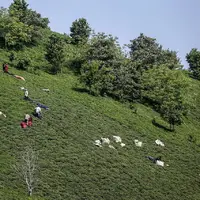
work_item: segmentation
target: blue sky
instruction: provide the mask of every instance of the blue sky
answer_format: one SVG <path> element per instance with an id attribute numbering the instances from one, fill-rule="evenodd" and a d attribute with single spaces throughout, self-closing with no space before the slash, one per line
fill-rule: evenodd
<path id="1" fill-rule="evenodd" d="M 163 45 L 164 48 L 168 48 L 172 50 L 178 51 L 178 54 L 186 68 L 187 64 L 185 60 L 185 56 L 192 48 L 196 48 L 200 49 L 200 23 L 199 25 L 200 14 L 199 10 L 200 6 L 200 0 L 123 0 L 56 0 L 58 1 L 50 0 L 28 0 L 29 6 L 33 9 L 38 11 L 44 17 L 48 17 L 50 20 L 50 27 L 55 31 L 63 33 L 69 33 L 69 29 L 73 21 L 79 18 L 83 17 L 87 19 L 91 27 L 97 32 L 104 32 L 118 37 L 121 45 L 130 43 L 129 41 L 137 37 L 141 32 L 148 36 L 156 38 L 159 43 Z M 7 7 L 11 4 L 12 0 L 0 0 L 0 6 Z"/>

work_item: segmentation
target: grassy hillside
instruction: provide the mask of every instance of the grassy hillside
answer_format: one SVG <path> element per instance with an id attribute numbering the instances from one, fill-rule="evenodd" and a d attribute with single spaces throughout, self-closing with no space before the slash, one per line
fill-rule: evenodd
<path id="1" fill-rule="evenodd" d="M 153 125 L 151 121 L 155 116 L 160 125 L 169 126 L 159 118 L 158 114 L 145 105 L 136 104 L 137 110 L 137 115 L 125 105 L 107 98 L 94 97 L 82 92 L 77 80 L 71 73 L 67 75 L 53 76 L 41 72 L 39 76 L 14 69 L 10 69 L 13 73 L 24 76 L 26 82 L 21 81 L 0 72 L 0 111 L 6 114 L 7 118 L 0 117 L 0 199 L 21 199 L 28 199 L 25 185 L 18 177 L 12 166 L 19 160 L 20 153 L 30 144 L 39 154 L 39 171 L 38 175 L 39 181 L 34 193 L 33 199 L 48 200 L 87 200 L 150 200 L 155 199 L 170 200 L 200 200 L 200 150 L 199 145 L 200 138 L 199 134 L 200 126 L 199 120 L 200 102 L 199 82 L 191 80 L 192 89 L 189 98 L 193 102 L 193 107 L 183 125 L 176 128 L 176 132 L 172 133 Z M 21 85 L 28 88 L 30 97 L 50 107 L 49 111 L 43 111 L 43 120 L 33 119 L 33 127 L 24 130 L 20 128 L 20 122 L 23 118 L 25 113 L 31 113 L 36 105 L 23 101 L 23 93 L 20 89 Z M 126 145 L 123 149 L 117 145 L 115 150 L 107 147 L 99 148 L 93 145 L 94 140 L 118 134 Z M 169 166 L 163 168 L 155 165 L 146 159 L 146 155 L 157 156 L 161 155 L 163 160 Z M 140 139 L 144 144 L 143 148 L 136 147 L 133 139 Z M 155 144 L 155 139 L 160 139 L 165 142 L 166 147 L 160 147 Z M 50 93 L 43 92 L 41 88 L 50 88 Z"/>

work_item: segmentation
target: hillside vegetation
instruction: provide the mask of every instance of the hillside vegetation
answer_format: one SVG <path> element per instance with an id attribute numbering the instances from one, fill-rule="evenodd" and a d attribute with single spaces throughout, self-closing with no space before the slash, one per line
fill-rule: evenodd
<path id="1" fill-rule="evenodd" d="M 151 121 L 155 116 L 165 125 L 156 112 L 141 104 L 135 104 L 138 110 L 136 115 L 127 106 L 107 98 L 94 97 L 76 90 L 78 82 L 73 75 L 52 76 L 43 73 L 39 76 L 11 69 L 15 74 L 19 74 L 26 78 L 26 83 L 5 74 L 0 73 L 0 79 L 1 111 L 7 114 L 7 118 L 2 117 L 0 122 L 1 132 L 0 136 L 1 164 L 0 170 L 1 176 L 1 187 L 0 192 L 1 199 L 26 199 L 26 187 L 24 183 L 18 176 L 12 167 L 20 158 L 20 153 L 24 151 L 26 146 L 31 145 L 39 154 L 39 173 L 37 174 L 39 181 L 34 193 L 35 197 L 46 199 L 158 199 L 199 199 L 199 173 L 200 167 L 199 146 L 189 140 L 189 134 L 199 140 L 199 115 L 190 114 L 183 124 L 173 133 L 154 126 Z M 23 118 L 25 113 L 31 113 L 35 106 L 23 99 L 23 93 L 20 89 L 21 85 L 28 88 L 31 97 L 49 106 L 51 110 L 43 111 L 43 120 L 34 119 L 32 128 L 21 129 L 20 122 Z M 107 147 L 99 148 L 93 144 L 94 140 L 118 134 L 126 145 L 122 148 L 118 146 L 116 150 Z M 169 166 L 164 168 L 157 166 L 146 159 L 147 155 L 157 156 L 161 155 L 163 159 Z M 140 139 L 144 144 L 143 148 L 136 147 L 133 139 Z M 167 147 L 160 147 L 155 144 L 155 139 L 161 139 Z M 41 88 L 49 88 L 51 93 L 45 93 Z M 193 81 L 194 85 L 198 92 L 199 83 Z"/>
<path id="2" fill-rule="evenodd" d="M 16 0 L 7 8 L 0 8 L 0 65 L 8 64 L 9 74 L 0 70 L 0 114 L 6 114 L 0 116 L 0 199 L 13 200 L 31 199 L 36 200 L 95 200 L 150 200 L 154 199 L 171 200 L 200 200 L 200 138 L 199 134 L 200 126 L 200 51 L 194 48 L 185 56 L 189 64 L 189 69 L 184 69 L 175 51 L 163 48 L 156 40 L 141 33 L 138 37 L 132 40 L 126 46 L 127 51 L 120 46 L 116 37 L 102 33 L 91 33 L 92 29 L 86 19 L 82 18 L 75 20 L 70 28 L 70 34 L 62 34 L 51 31 L 49 27 L 49 20 L 30 8 L 25 0 Z M 37 104 L 24 100 L 24 92 L 21 87 L 27 88 L 31 99 L 48 106 L 49 110 L 42 109 L 43 120 L 33 117 L 33 126 L 22 129 L 20 124 L 26 114 L 32 114 Z M 125 146 L 121 147 L 118 143 L 111 142 L 115 149 L 111 148 L 107 145 L 100 147 L 95 146 L 94 141 L 103 138 L 112 138 L 113 135 L 121 137 Z M 146 158 L 146 156 L 161 157 L 165 167 L 158 166 Z M 159 146 L 154 142 L 159 138 L 166 146 Z M 142 147 L 137 147 L 134 140 L 143 141 Z M 25 81 L 15 78 L 10 73 L 24 77 Z M 31 155 L 32 161 L 27 160 L 27 155 Z M 25 173 L 35 169 L 34 173 Z M 50 92 L 43 91 L 48 88 Z M 26 186 L 31 184 L 31 189 Z"/>

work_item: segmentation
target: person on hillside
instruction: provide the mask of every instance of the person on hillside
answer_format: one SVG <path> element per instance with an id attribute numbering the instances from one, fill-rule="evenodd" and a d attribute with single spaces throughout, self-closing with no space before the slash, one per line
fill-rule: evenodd
<path id="1" fill-rule="evenodd" d="M 156 158 L 155 158 L 151 156 L 146 156 L 146 158 L 147 158 L 153 162 L 154 163 L 158 162 L 156 161 L 161 161 L 161 156 L 160 156 Z"/>
<path id="2" fill-rule="evenodd" d="M 41 107 L 39 108 L 44 108 L 45 110 L 49 110 L 49 107 L 39 103 L 37 103 L 37 106 Z"/>
<path id="3" fill-rule="evenodd" d="M 27 124 L 29 127 L 32 126 L 32 118 L 31 116 L 28 120 Z"/>
<path id="4" fill-rule="evenodd" d="M 20 123 L 21 128 L 23 128 L 23 129 L 27 128 L 27 124 L 23 121 Z"/>
<path id="5" fill-rule="evenodd" d="M 8 64 L 7 63 L 3 65 L 3 69 L 4 73 L 8 73 Z"/>
<path id="6" fill-rule="evenodd" d="M 28 100 L 29 99 L 28 94 L 28 90 L 26 88 L 24 94 L 24 99 Z"/>
<path id="7" fill-rule="evenodd" d="M 30 119 L 31 118 L 29 114 L 25 114 L 25 118 L 24 122 L 26 122 L 27 126 Z"/>
<path id="8" fill-rule="evenodd" d="M 40 120 L 42 118 L 41 109 L 38 105 L 35 109 L 35 116 L 39 118 Z"/>

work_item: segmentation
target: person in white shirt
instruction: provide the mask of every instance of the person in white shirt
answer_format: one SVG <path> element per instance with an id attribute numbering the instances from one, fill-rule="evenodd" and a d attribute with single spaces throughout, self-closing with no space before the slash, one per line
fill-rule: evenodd
<path id="1" fill-rule="evenodd" d="M 28 90 L 26 89 L 24 94 L 24 98 L 26 99 L 30 98 L 28 96 Z"/>
<path id="2" fill-rule="evenodd" d="M 35 113 L 37 117 L 41 119 L 42 118 L 41 109 L 38 105 L 35 109 Z"/>
<path id="3" fill-rule="evenodd" d="M 29 114 L 25 114 L 25 121 L 27 124 L 28 126 L 28 122 L 30 118 L 30 115 Z"/>

